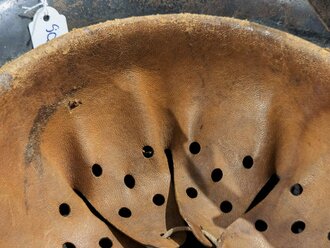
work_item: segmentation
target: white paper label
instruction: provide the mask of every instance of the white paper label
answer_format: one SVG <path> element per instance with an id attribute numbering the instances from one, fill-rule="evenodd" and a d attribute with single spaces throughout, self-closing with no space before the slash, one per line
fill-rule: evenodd
<path id="1" fill-rule="evenodd" d="M 66 17 L 64 15 L 60 15 L 57 10 L 51 7 L 47 6 L 47 13 L 45 13 L 45 9 L 43 7 L 38 10 L 34 16 L 33 21 L 29 25 L 29 29 L 34 49 L 35 48 L 46 43 L 51 40 L 60 36 L 68 32 Z"/>

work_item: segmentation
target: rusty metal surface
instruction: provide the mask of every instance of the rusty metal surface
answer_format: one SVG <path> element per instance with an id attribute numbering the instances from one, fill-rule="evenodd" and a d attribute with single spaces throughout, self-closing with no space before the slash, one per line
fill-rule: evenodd
<path id="1" fill-rule="evenodd" d="M 330 33 L 325 27 L 317 13 L 309 3 L 308 0 L 274 0 L 270 1 L 262 0 L 179 0 L 175 1 L 169 0 L 65 0 L 49 0 L 49 3 L 56 8 L 62 13 L 67 16 L 69 29 L 81 27 L 112 19 L 155 14 L 176 13 L 185 12 L 234 17 L 240 19 L 245 19 L 283 30 L 299 36 L 325 47 L 330 47 Z M 0 0 L 0 66 L 6 62 L 32 49 L 30 38 L 27 27 L 34 13 L 23 15 L 22 6 L 31 6 L 37 3 L 37 0 Z"/>

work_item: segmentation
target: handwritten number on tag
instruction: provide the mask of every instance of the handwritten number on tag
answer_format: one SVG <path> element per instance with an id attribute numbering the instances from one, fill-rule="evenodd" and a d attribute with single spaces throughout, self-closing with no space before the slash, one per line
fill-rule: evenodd
<path id="1" fill-rule="evenodd" d="M 31 36 L 34 49 L 35 48 L 52 40 L 68 32 L 68 28 L 66 19 L 64 15 L 60 15 L 57 10 L 49 6 L 48 5 L 45 13 L 45 8 L 40 8 L 36 13 L 32 21 L 29 25 L 29 29 Z"/>
<path id="2" fill-rule="evenodd" d="M 57 35 L 56 31 L 59 30 L 59 26 L 57 24 L 53 24 L 52 27 L 52 29 L 50 30 L 46 29 L 47 34 L 48 32 L 47 37 L 47 42 L 57 37 Z"/>

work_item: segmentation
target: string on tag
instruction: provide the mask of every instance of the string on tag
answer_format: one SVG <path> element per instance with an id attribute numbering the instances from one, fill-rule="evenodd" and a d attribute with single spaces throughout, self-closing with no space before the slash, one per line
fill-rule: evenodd
<path id="1" fill-rule="evenodd" d="M 46 0 L 40 0 L 41 2 L 31 7 L 26 7 L 24 6 L 21 8 L 25 9 L 24 13 L 26 13 L 32 10 L 41 6 L 43 6 L 44 10 L 44 15 L 47 16 L 48 16 L 48 11 L 47 9 L 48 5 L 48 1 Z"/>
<path id="2" fill-rule="evenodd" d="M 21 7 L 25 10 L 24 14 L 32 10 L 39 8 L 34 15 L 33 21 L 29 23 L 29 31 L 31 35 L 31 38 L 34 49 L 35 48 L 50 41 L 51 40 L 56 38 L 68 32 L 68 28 L 66 18 L 64 15 L 60 15 L 58 11 L 54 8 L 49 5 L 47 0 L 40 0 L 37 4 L 31 7 Z"/>

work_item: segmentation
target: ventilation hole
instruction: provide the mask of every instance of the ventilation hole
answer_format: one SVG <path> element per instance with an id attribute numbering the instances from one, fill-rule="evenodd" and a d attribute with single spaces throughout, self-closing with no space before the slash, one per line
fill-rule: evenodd
<path id="1" fill-rule="evenodd" d="M 154 152 L 153 148 L 150 146 L 144 146 L 143 149 L 143 153 L 144 157 L 149 158 L 151 158 L 153 156 Z"/>
<path id="2" fill-rule="evenodd" d="M 201 148 L 199 143 L 198 142 L 194 142 L 190 144 L 189 149 L 192 154 L 198 154 L 200 152 Z"/>
<path id="3" fill-rule="evenodd" d="M 244 168 L 248 169 L 252 168 L 254 162 L 252 157 L 251 156 L 248 156 L 244 157 L 244 158 L 242 162 L 244 167 Z"/>
<path id="4" fill-rule="evenodd" d="M 120 209 L 118 213 L 121 217 L 126 218 L 127 218 L 131 217 L 131 213 L 130 209 L 129 209 L 125 207 L 124 207 Z"/>
<path id="5" fill-rule="evenodd" d="M 131 175 L 126 175 L 124 178 L 124 182 L 127 187 L 131 189 L 134 188 L 135 184 L 135 180 L 133 176 Z"/>
<path id="6" fill-rule="evenodd" d="M 62 203 L 59 207 L 59 211 L 61 215 L 65 217 L 69 215 L 71 210 L 69 205 L 65 203 Z"/>
<path id="7" fill-rule="evenodd" d="M 222 179 L 223 175 L 223 173 L 221 169 L 217 168 L 218 169 L 214 169 L 212 172 L 211 177 L 213 182 L 218 182 Z"/>
<path id="8" fill-rule="evenodd" d="M 156 194 L 153 198 L 153 203 L 158 206 L 160 206 L 164 204 L 165 200 L 164 196 L 160 194 Z"/>
<path id="9" fill-rule="evenodd" d="M 304 231 L 306 225 L 305 224 L 303 221 L 297 221 L 293 223 L 291 227 L 291 231 L 296 234 L 298 234 Z"/>
<path id="10" fill-rule="evenodd" d="M 44 15 L 43 18 L 44 21 L 47 22 L 50 20 L 50 16 L 48 15 Z"/>
<path id="11" fill-rule="evenodd" d="M 268 226 L 266 222 L 262 220 L 258 220 L 255 222 L 255 226 L 256 230 L 257 230 L 261 232 L 263 232 L 267 230 Z"/>
<path id="12" fill-rule="evenodd" d="M 278 183 L 280 179 L 278 175 L 277 174 L 273 174 L 262 188 L 258 193 L 251 203 L 250 205 L 245 212 L 246 213 L 250 211 L 252 209 L 264 199 L 275 187 Z"/>
<path id="13" fill-rule="evenodd" d="M 290 190 L 293 195 L 297 196 L 301 194 L 302 194 L 303 190 L 303 187 L 299 184 L 294 184 L 291 188 L 291 190 Z"/>
<path id="14" fill-rule="evenodd" d="M 76 108 L 77 107 L 83 103 L 79 100 L 72 100 L 74 101 L 69 101 L 68 106 L 70 110 L 72 110 Z"/>
<path id="15" fill-rule="evenodd" d="M 111 248 L 113 246 L 113 242 L 107 237 L 103 237 L 105 238 L 100 239 L 99 244 L 100 247 L 103 248 Z"/>
<path id="16" fill-rule="evenodd" d="M 227 201 L 224 201 L 220 204 L 220 208 L 223 213 L 227 213 L 231 212 L 232 208 L 232 206 L 231 202 Z"/>
<path id="17" fill-rule="evenodd" d="M 101 166 L 97 164 L 94 164 L 92 167 L 92 174 L 93 172 L 94 176 L 99 177 L 102 175 L 102 171 L 103 171 Z"/>
<path id="18" fill-rule="evenodd" d="M 328 239 L 330 242 L 330 231 L 328 234 Z"/>
<path id="19" fill-rule="evenodd" d="M 76 247 L 73 243 L 67 242 L 63 244 L 62 248 L 76 248 Z"/>
<path id="20" fill-rule="evenodd" d="M 197 190 L 195 188 L 191 187 L 190 187 L 186 189 L 186 194 L 191 198 L 196 198 L 198 194 Z"/>

